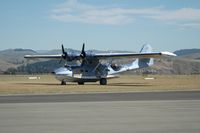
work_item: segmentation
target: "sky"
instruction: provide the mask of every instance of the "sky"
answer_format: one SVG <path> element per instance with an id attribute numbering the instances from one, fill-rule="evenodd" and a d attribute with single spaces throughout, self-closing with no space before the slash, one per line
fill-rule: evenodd
<path id="1" fill-rule="evenodd" d="M 200 48 L 200 0 L 0 0 L 0 50 L 17 48 L 21 48 L 37 50 L 43 50 L 60 49 L 62 43 L 66 48 L 81 49 L 83 43 L 86 43 L 86 49 L 139 51 L 143 44 L 147 44 L 151 45 L 155 51 L 168 51 L 172 52 L 179 49 Z"/>

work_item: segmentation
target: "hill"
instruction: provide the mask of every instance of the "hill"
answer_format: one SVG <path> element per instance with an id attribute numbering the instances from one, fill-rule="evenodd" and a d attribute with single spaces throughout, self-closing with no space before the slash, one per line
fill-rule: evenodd
<path id="1" fill-rule="evenodd" d="M 26 62 L 28 61 L 25 58 L 24 60 L 24 55 L 27 54 L 36 54 L 36 52 L 32 50 L 28 49 L 5 49 L 7 50 L 0 51 L 0 73 L 3 73 L 10 68 L 16 68 L 21 65 L 25 63 Z"/>
<path id="2" fill-rule="evenodd" d="M 200 53 L 200 49 L 181 49 L 183 50 L 178 50 L 174 52 L 176 55 L 180 56 L 184 56 L 197 53 Z"/>
<path id="3" fill-rule="evenodd" d="M 0 59 L 8 63 L 15 64 L 15 65 L 22 64 L 27 60 L 24 59 L 24 55 L 27 54 L 34 54 L 38 53 L 30 49 L 8 49 L 6 50 L 0 51 Z"/>

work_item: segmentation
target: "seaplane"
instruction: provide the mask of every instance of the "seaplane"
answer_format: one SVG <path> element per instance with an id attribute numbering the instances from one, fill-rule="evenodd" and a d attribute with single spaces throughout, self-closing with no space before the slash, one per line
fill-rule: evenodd
<path id="1" fill-rule="evenodd" d="M 84 85 L 84 83 L 89 82 L 99 82 L 100 85 L 107 85 L 107 80 L 110 79 L 114 78 L 119 77 L 119 74 L 126 71 L 148 67 L 153 65 L 154 63 L 153 59 L 156 58 L 168 58 L 176 56 L 176 54 L 169 52 L 152 52 L 152 47 L 149 45 L 144 45 L 140 51 L 139 53 L 110 53 L 112 52 L 106 53 L 96 53 L 85 51 L 85 44 L 83 43 L 82 49 L 80 53 L 67 53 L 63 45 L 61 45 L 62 49 L 62 53 L 61 54 L 53 55 L 25 55 L 24 58 L 29 59 L 56 59 L 61 61 L 64 60 L 67 62 L 78 61 L 80 61 L 80 63 L 76 65 L 64 65 L 63 67 L 57 68 L 53 71 L 53 73 L 57 79 L 61 82 L 61 85 L 66 85 L 66 82 L 76 82 L 80 85 Z M 119 59 L 123 60 L 124 59 L 128 59 L 132 60 L 132 61 L 126 64 L 118 64 L 114 63 L 115 60 L 119 60 Z"/>

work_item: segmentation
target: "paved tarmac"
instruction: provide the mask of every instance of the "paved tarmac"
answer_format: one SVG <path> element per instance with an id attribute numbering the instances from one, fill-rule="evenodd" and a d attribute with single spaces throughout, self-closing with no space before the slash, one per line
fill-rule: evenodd
<path id="1" fill-rule="evenodd" d="M 84 94 L 62 95 L 40 95 L 18 96 L 0 96 L 0 133 L 67 133 L 142 133 L 200 133 L 200 94 L 197 90 L 196 92 L 161 92 L 143 93 L 97 94 Z"/>
<path id="2" fill-rule="evenodd" d="M 24 95 L 4 96 L 0 96 L 0 103 L 38 103 L 49 102 L 47 103 L 56 102 L 89 102 L 108 101 L 129 101 L 154 100 L 200 100 L 200 91 L 172 91 L 170 92 L 145 92 L 125 93 L 106 93 L 86 94 L 68 94 L 40 95 Z"/>

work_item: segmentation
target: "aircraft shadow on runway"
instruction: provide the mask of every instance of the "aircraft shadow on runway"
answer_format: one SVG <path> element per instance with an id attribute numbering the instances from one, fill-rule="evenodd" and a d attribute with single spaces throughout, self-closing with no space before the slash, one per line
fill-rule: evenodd
<path id="1" fill-rule="evenodd" d="M 154 86 L 152 84 L 142 83 L 111 83 L 106 85 L 111 86 L 133 86 L 137 87 L 148 86 Z"/>
<path id="2" fill-rule="evenodd" d="M 122 87 L 124 86 L 129 87 L 133 86 L 134 87 L 142 87 L 149 86 L 153 86 L 152 84 L 146 83 L 132 83 L 128 82 L 130 83 L 109 83 L 105 86 L 117 86 Z M 15 84 L 22 85 L 33 85 L 38 86 L 36 85 L 41 86 L 50 86 L 48 85 L 54 86 L 58 86 L 61 84 L 53 83 L 17 83 Z M 87 85 L 87 83 L 83 86 L 100 86 L 99 84 L 95 83 L 88 83 Z M 75 86 L 78 84 L 74 83 L 67 83 L 66 87 L 67 86 Z"/>
<path id="3" fill-rule="evenodd" d="M 34 85 L 38 86 L 36 85 L 41 86 L 45 86 L 49 85 L 58 86 L 60 84 L 52 83 L 17 83 L 15 84 L 22 85 Z"/>

